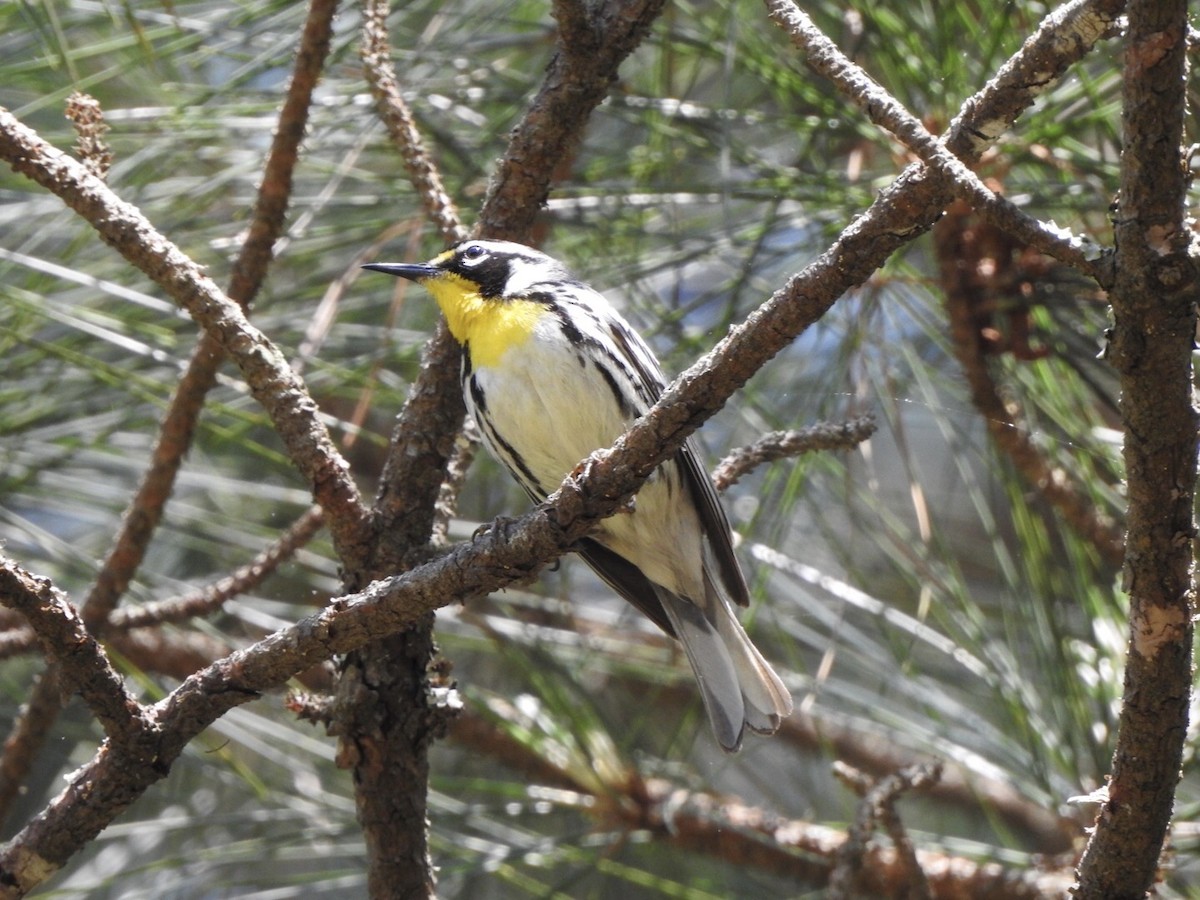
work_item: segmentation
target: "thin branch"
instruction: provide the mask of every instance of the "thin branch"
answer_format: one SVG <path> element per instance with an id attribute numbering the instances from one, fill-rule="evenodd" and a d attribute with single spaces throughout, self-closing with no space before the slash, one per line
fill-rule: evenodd
<path id="1" fill-rule="evenodd" d="M 59 673 L 57 667 L 48 664 L 35 678 L 6 738 L 0 756 L 0 824 L 7 825 L 13 806 L 26 786 L 29 774 L 44 751 L 50 733 L 61 709 L 63 692 L 58 680 Z"/>
<path id="2" fill-rule="evenodd" d="M 320 507 L 310 507 L 276 540 L 261 552 L 249 563 L 214 583 L 185 594 L 132 608 L 128 607 L 114 611 L 109 623 L 110 630 L 123 631 L 209 615 L 221 608 L 226 601 L 254 589 L 275 571 L 280 564 L 294 557 L 295 553 L 310 541 L 324 523 L 324 515 Z"/>
<path id="3" fill-rule="evenodd" d="M 527 240 L 537 215 L 548 198 L 553 175 L 563 159 L 569 159 L 582 137 L 592 110 L 606 97 L 620 63 L 640 44 L 665 5 L 665 0 L 608 0 L 588 14 L 582 1 L 563 0 L 553 7 L 559 27 L 558 46 L 541 87 L 513 134 L 507 151 L 492 178 L 475 233 L 485 237 Z"/>
<path id="4" fill-rule="evenodd" d="M 1090 543 L 1110 566 L 1119 566 L 1124 555 L 1124 537 L 1122 527 L 1108 518 L 1070 472 L 1053 464 L 1017 420 L 1012 405 L 1000 395 L 980 339 L 972 286 L 964 275 L 964 259 L 970 254 L 961 244 L 960 217 L 952 210 L 935 228 L 934 250 L 941 267 L 941 284 L 946 298 L 952 349 L 965 375 L 972 403 L 981 416 L 996 447 L 1009 459 L 1020 474 L 1062 517 L 1075 532 Z"/>
<path id="5" fill-rule="evenodd" d="M 772 17 L 808 55 L 811 64 L 846 93 L 879 125 L 887 129 L 950 182 L 950 189 L 975 207 L 987 220 L 1023 241 L 1077 268 L 1096 279 L 1103 286 L 1111 283 L 1110 266 L 1097 260 L 1074 238 L 1065 237 L 1025 214 L 1003 198 L 994 194 L 941 142 L 928 133 L 920 122 L 849 59 L 789 0 L 767 0 Z M 1063 469 L 1052 466 L 1017 423 L 997 392 L 972 330 L 968 309 L 960 302 L 951 302 L 951 319 L 956 353 L 967 375 L 973 399 L 998 447 L 1077 532 L 1090 541 L 1110 564 L 1119 564 L 1125 550 L 1120 528 L 1103 516 Z M 1089 34 L 1107 33 L 1095 23 L 1087 28 Z M 993 82 L 999 82 L 1011 68 L 1006 66 Z M 949 300 L 961 299 L 948 290 Z"/>
<path id="6" fill-rule="evenodd" d="M 276 346 L 247 320 L 240 307 L 222 293 L 197 264 L 153 228 L 137 208 L 121 200 L 74 161 L 47 143 L 5 109 L 0 108 L 0 156 L 15 170 L 54 193 L 95 228 L 101 237 L 160 287 L 209 332 L 240 369 L 252 395 L 265 408 L 292 461 L 311 486 L 315 499 L 324 508 L 339 557 L 347 562 L 363 558 L 369 538 L 366 515 L 346 463 L 331 440 L 302 381 L 292 371 Z"/>
<path id="7" fill-rule="evenodd" d="M 1101 262 L 1098 248 L 1087 246 L 1085 241 L 1026 214 L 1005 198 L 994 193 L 941 141 L 935 137 L 888 92 L 852 61 L 790 0 L 766 0 L 770 17 L 788 33 L 795 45 L 806 53 L 807 60 L 814 70 L 828 78 L 880 127 L 889 131 L 925 163 L 940 173 L 953 193 L 967 201 L 987 219 L 1032 246 L 1092 277 L 1104 287 L 1111 283 L 1111 269 Z"/>
<path id="8" fill-rule="evenodd" d="M 407 558 L 428 541 L 433 527 L 434 510 L 466 414 L 458 378 L 462 352 L 441 320 L 422 353 L 421 370 L 398 417 L 372 509 L 373 530 L 377 537 L 370 564 L 347 570 L 349 587 L 360 586 L 372 577 L 404 569 Z M 445 242 L 452 243 L 467 235 L 419 133 L 392 66 L 387 27 L 387 0 L 368 0 L 363 21 L 361 54 L 366 78 L 376 99 L 376 105 L 422 202 Z"/>
<path id="9" fill-rule="evenodd" d="M 883 824 L 893 842 L 899 877 L 888 892 L 889 896 L 917 900 L 927 900 L 932 896 L 929 883 L 918 859 L 918 855 L 895 810 L 895 802 L 905 793 L 938 782 L 941 772 L 941 763 L 914 764 L 875 781 L 843 763 L 835 763 L 835 775 L 862 798 L 845 841 L 839 849 L 828 887 L 828 896 L 833 900 L 844 900 L 859 896 L 859 883 L 865 867 L 871 839 L 878 824 Z"/>
<path id="10" fill-rule="evenodd" d="M 445 546 L 449 542 L 448 531 L 457 507 L 457 498 L 464 484 L 481 439 L 474 422 L 468 420 L 457 440 L 454 453 L 448 462 L 446 477 L 442 484 L 435 507 L 435 516 L 430 539 L 431 546 Z"/>
<path id="11" fill-rule="evenodd" d="M 717 466 L 711 475 L 718 492 L 724 492 L 741 478 L 762 464 L 821 450 L 850 450 L 871 437 L 877 429 L 874 415 L 869 414 L 839 423 L 822 422 L 799 430 L 779 431 L 764 435 L 751 445 L 733 450 Z"/>
<path id="12" fill-rule="evenodd" d="M 450 738 L 472 753 L 484 755 L 510 770 L 528 785 L 569 790 L 592 801 L 581 805 L 601 829 L 643 829 L 689 853 L 780 876 L 798 883 L 826 883 L 848 844 L 846 833 L 808 822 L 781 817 L 732 797 L 692 790 L 663 778 L 643 779 L 632 766 L 611 770 L 599 791 L 593 780 L 581 781 L 569 764 L 559 765 L 511 735 L 486 716 L 467 712 L 454 724 Z M 907 837 L 902 839 L 912 854 L 903 859 L 898 851 L 863 845 L 864 888 L 874 895 L 893 896 L 912 882 L 910 866 L 916 865 L 931 884 L 933 896 L 1037 900 L 1062 894 L 1071 877 L 1071 859 L 1058 860 L 1035 871 L 974 862 L 931 851 L 915 851 Z M 928 790 L 934 782 L 922 782 L 923 773 L 937 767 L 926 765 L 907 768 L 903 774 L 880 780 L 879 818 L 887 828 L 886 793 L 893 799 L 919 783 Z"/>
<path id="13" fill-rule="evenodd" d="M 263 581 L 311 539 L 323 524 L 323 514 L 319 507 L 312 507 L 298 518 L 288 530 L 249 563 L 216 582 L 182 595 L 133 607 L 114 610 L 105 626 L 106 639 L 134 629 L 210 615 L 221 608 L 229 599 L 252 590 Z M 0 659 L 24 653 L 37 646 L 37 634 L 26 625 L 0 633 Z M 205 663 L 216 657 L 210 656 Z"/>
<path id="14" fill-rule="evenodd" d="M 987 810 L 987 815 L 1003 822 L 1006 826 L 1031 836 L 1034 843 L 1043 853 L 1058 854 L 1070 852 L 1081 823 L 1063 817 L 1020 794 L 1009 781 L 992 777 L 951 762 L 944 769 L 938 781 L 929 787 L 929 794 L 940 804 L 951 804 L 958 807 Z M 888 734 L 861 730 L 826 717 L 793 716 L 784 721 L 777 736 L 798 748 L 822 752 L 876 778 L 912 765 L 916 756 Z"/>
<path id="15" fill-rule="evenodd" d="M 629 825 L 650 831 L 662 840 L 704 858 L 718 858 L 798 881 L 818 884 L 827 880 L 847 839 L 843 832 L 798 820 L 787 819 L 730 798 L 689 790 L 659 779 L 646 782 L 646 795 L 637 808 L 630 804 Z M 981 864 L 968 859 L 927 851 L 917 851 L 916 860 L 935 897 L 969 897 L 975 900 L 1037 900 L 1062 895 L 1070 879 L 1070 864 L 1060 862 L 1058 868 L 1010 871 L 997 864 Z M 898 897 L 909 884 L 907 865 L 894 850 L 870 845 L 864 851 L 858 896 Z"/>
<path id="16" fill-rule="evenodd" d="M 427 212 L 445 243 L 452 244 L 464 239 L 467 233 L 424 144 L 408 105 L 404 99 L 391 61 L 387 27 L 388 0 L 367 0 L 364 10 L 361 53 L 364 65 L 364 74 L 376 101 L 376 108 L 404 162 L 410 178 Z"/>

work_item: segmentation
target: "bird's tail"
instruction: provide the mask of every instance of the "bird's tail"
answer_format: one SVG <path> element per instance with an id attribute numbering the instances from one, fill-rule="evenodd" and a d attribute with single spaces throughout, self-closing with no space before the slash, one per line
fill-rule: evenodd
<path id="1" fill-rule="evenodd" d="M 704 608 L 688 599 L 656 586 L 656 592 L 684 648 L 700 689 L 706 711 L 718 742 L 725 751 L 732 753 L 739 751 L 745 728 L 761 734 L 775 733 L 782 719 L 792 712 L 792 699 L 784 684 L 754 645 L 738 621 L 730 603 L 706 578 L 707 597 Z"/>

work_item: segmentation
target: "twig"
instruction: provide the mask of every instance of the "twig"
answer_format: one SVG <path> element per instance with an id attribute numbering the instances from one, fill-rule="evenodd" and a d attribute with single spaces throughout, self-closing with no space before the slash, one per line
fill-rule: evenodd
<path id="1" fill-rule="evenodd" d="M 435 507 L 435 515 L 430 540 L 431 547 L 443 546 L 449 542 L 448 531 L 457 506 L 457 499 L 468 474 L 470 466 L 481 439 L 474 422 L 469 420 L 464 425 L 464 429 L 456 441 L 455 451 L 448 463 L 446 477 L 442 484 Z"/>
<path id="2" fill-rule="evenodd" d="M 89 95 L 76 91 L 67 98 L 66 117 L 71 121 L 77 132 L 76 154 L 91 173 L 101 180 L 105 180 L 113 161 L 111 149 L 105 140 L 105 135 L 110 129 L 104 119 L 103 111 L 98 101 Z"/>
<path id="3" fill-rule="evenodd" d="M 450 739 L 507 767 L 533 788 L 565 789 L 588 799 L 582 806 L 601 829 L 643 829 L 687 852 L 787 878 L 797 883 L 826 883 L 846 842 L 846 835 L 834 829 L 777 815 L 733 797 L 692 790 L 662 778 L 642 779 L 635 769 L 619 769 L 598 794 L 593 784 L 581 783 L 568 766 L 556 765 L 497 726 L 494 721 L 468 709 L 452 728 Z M 935 888 L 935 896 L 970 897 L 974 900 L 1038 900 L 1062 894 L 1071 877 L 1071 859 L 1057 860 L 1037 871 L 1007 869 L 995 864 L 983 864 L 930 851 L 914 851 L 914 857 Z M 895 850 L 867 846 L 864 861 L 864 888 L 874 895 L 895 896 L 894 887 L 911 883 L 906 865 Z"/>
<path id="4" fill-rule="evenodd" d="M 895 802 L 903 793 L 937 782 L 941 774 L 941 763 L 924 763 L 908 766 L 881 779 L 874 781 L 851 767 L 839 762 L 834 765 L 835 776 L 862 798 L 846 840 L 840 848 L 829 882 L 828 895 L 832 900 L 848 900 L 859 895 L 858 883 L 877 823 L 883 823 L 893 841 L 900 876 L 888 892 L 889 896 L 926 900 L 931 897 L 930 886 L 917 857 L 917 853 L 895 810 Z"/>
<path id="5" fill-rule="evenodd" d="M 862 109 L 874 123 L 889 131 L 924 162 L 943 176 L 954 194 L 970 202 L 985 218 L 1031 245 L 1089 275 L 1105 287 L 1111 283 L 1111 268 L 1100 262 L 1098 248 L 1088 248 L 1083 240 L 1027 215 L 1005 198 L 994 193 L 961 160 L 936 138 L 890 94 L 854 63 L 790 0 L 766 0 L 770 17 L 788 32 L 796 46 L 806 52 L 809 65 L 832 82 Z"/>
<path id="6" fill-rule="evenodd" d="M 1047 855 L 1069 852 L 1080 827 L 1078 822 L 1058 815 L 1052 810 L 1025 797 L 1008 782 L 952 763 L 945 767 L 938 781 L 927 789 L 938 803 L 973 809 L 982 808 L 1009 827 L 1030 835 L 1034 845 Z M 915 754 L 887 734 L 855 728 L 829 717 L 791 716 L 783 722 L 778 736 L 799 749 L 826 753 L 875 778 L 912 765 Z"/>
<path id="7" fill-rule="evenodd" d="M 282 354 L 263 333 L 249 323 L 238 305 L 222 294 L 196 263 L 160 234 L 136 208 L 122 201 L 78 164 L 39 137 L 6 110 L 0 108 L 0 156 L 14 169 L 57 195 L 97 230 L 98 234 L 164 290 L 216 339 L 221 347 L 239 367 L 251 393 L 266 410 L 291 459 L 312 488 L 315 498 L 327 515 L 334 544 L 343 560 L 362 559 L 369 539 L 365 513 L 347 465 L 332 442 L 302 381 L 293 373 Z"/>
<path id="8" fill-rule="evenodd" d="M 280 537 L 248 563 L 215 583 L 183 595 L 132 608 L 127 607 L 114 612 L 110 620 L 110 628 L 123 631 L 208 615 L 220 608 L 227 600 L 253 589 L 275 571 L 280 564 L 292 558 L 299 549 L 309 542 L 324 523 L 324 515 L 320 507 L 312 507 L 300 516 Z"/>
<path id="9" fill-rule="evenodd" d="M 410 178 L 425 208 L 445 243 L 453 244 L 466 237 L 467 232 L 452 201 L 447 194 L 438 171 L 428 154 L 409 107 L 403 96 L 391 61 L 387 27 L 388 0 L 366 0 L 364 11 L 361 52 L 365 77 L 376 100 L 376 108 L 404 162 Z"/>
<path id="10" fill-rule="evenodd" d="M 559 27 L 557 51 L 549 64 L 544 82 L 511 137 L 508 149 L 492 177 L 476 230 L 481 237 L 527 239 L 537 215 L 548 199 L 552 177 L 562 160 L 570 157 L 581 139 L 587 121 L 593 109 L 605 98 L 621 62 L 638 46 L 662 10 L 666 0 L 609 0 L 589 12 L 582 0 L 562 0 L 553 7 Z"/>
<path id="11" fill-rule="evenodd" d="M 800 430 L 769 432 L 751 445 L 733 450 L 715 468 L 711 476 L 718 492 L 724 492 L 741 478 L 762 464 L 819 450 L 840 450 L 852 449 L 872 436 L 878 428 L 873 415 L 868 414 L 839 423 L 822 422 Z"/>
<path id="12" fill-rule="evenodd" d="M 186 594 L 134 607 L 125 607 L 113 611 L 105 627 L 106 637 L 135 629 L 209 615 L 220 608 L 225 602 L 256 587 L 311 539 L 323 524 L 323 514 L 319 507 L 311 507 L 278 539 L 246 565 L 214 583 Z M 0 633 L 0 659 L 26 652 L 37 645 L 37 636 L 31 628 L 19 627 Z M 210 655 L 205 663 L 216 657 Z"/>
<path id="13" fill-rule="evenodd" d="M 647 829 L 669 843 L 705 858 L 719 858 L 802 882 L 817 883 L 827 881 L 847 838 L 839 831 L 798 820 L 786 819 L 734 799 L 686 789 L 658 779 L 646 782 L 646 798 L 630 813 L 629 826 Z M 973 900 L 1037 900 L 1062 895 L 1070 877 L 1070 861 L 1058 861 L 1058 869 L 1010 871 L 996 864 L 985 864 L 929 851 L 918 851 L 917 860 L 936 896 L 969 897 Z M 909 884 L 907 869 L 894 850 L 872 846 L 865 848 L 858 896 L 903 896 L 897 889 Z"/>

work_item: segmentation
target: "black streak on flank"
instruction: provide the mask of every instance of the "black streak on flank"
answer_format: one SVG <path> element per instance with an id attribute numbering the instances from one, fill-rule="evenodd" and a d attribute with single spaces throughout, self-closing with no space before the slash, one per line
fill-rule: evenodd
<path id="1" fill-rule="evenodd" d="M 478 423 L 498 456 L 530 496 L 539 502 L 546 497 L 547 491 L 541 486 L 523 458 L 510 443 L 497 433 L 486 416 L 479 415 Z"/>
<path id="2" fill-rule="evenodd" d="M 471 376 L 467 381 L 468 386 L 472 400 L 480 416 L 486 415 L 487 409 L 486 397 L 478 382 L 477 378 Z"/>
<path id="3" fill-rule="evenodd" d="M 585 337 L 579 329 L 574 323 L 565 308 L 561 306 L 551 306 L 559 321 L 563 334 L 571 345 L 577 348 L 582 346 L 585 341 Z"/>
<path id="4" fill-rule="evenodd" d="M 593 360 L 596 368 L 609 387 L 620 410 L 623 417 L 627 420 L 633 420 L 637 415 L 637 411 L 633 409 L 628 396 L 622 391 L 620 383 L 612 371 L 603 360 L 598 357 Z"/>

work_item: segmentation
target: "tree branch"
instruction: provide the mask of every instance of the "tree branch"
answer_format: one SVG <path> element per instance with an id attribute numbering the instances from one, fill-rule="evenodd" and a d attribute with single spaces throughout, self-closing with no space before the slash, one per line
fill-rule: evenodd
<path id="1" fill-rule="evenodd" d="M 1129 5 L 1123 104 L 1124 130 L 1118 207 L 1114 219 L 1116 244 L 1115 277 L 1110 295 L 1114 324 L 1108 357 L 1120 375 L 1128 506 L 1124 585 L 1129 594 L 1130 639 L 1111 779 L 1080 865 L 1076 898 L 1140 898 L 1152 889 L 1171 816 L 1188 726 L 1191 690 L 1194 601 L 1194 498 L 1197 473 L 1197 417 L 1191 363 L 1200 290 L 1196 240 L 1187 217 L 1188 180 L 1182 146 L 1186 96 L 1188 5 L 1184 0 L 1134 0 Z"/>
<path id="2" fill-rule="evenodd" d="M 317 501 L 326 512 L 334 543 L 342 560 L 363 559 L 368 539 L 367 518 L 346 463 L 333 444 L 301 380 L 292 371 L 278 349 L 247 320 L 240 307 L 221 292 L 199 266 L 155 230 L 136 208 L 118 198 L 101 182 L 17 120 L 8 110 L 0 108 L 0 156 L 16 171 L 53 192 L 95 228 L 101 238 L 158 285 L 209 332 L 240 369 L 252 395 L 267 411 L 295 466 L 307 480 Z"/>
<path id="3" fill-rule="evenodd" d="M 638 46 L 665 5 L 665 0 L 608 0 L 589 15 L 584 2 L 557 2 L 553 8 L 559 25 L 558 50 L 549 65 L 543 84 L 513 134 L 507 151 L 492 178 L 475 233 L 483 237 L 527 240 L 536 216 L 548 198 L 552 176 L 562 159 L 568 158 L 582 138 L 590 113 L 606 96 L 621 62 Z"/>
<path id="4" fill-rule="evenodd" d="M 712 473 L 713 482 L 719 492 L 724 492 L 741 478 L 763 464 L 820 450 L 850 450 L 871 437 L 877 429 L 874 416 L 868 414 L 840 423 L 823 422 L 798 430 L 772 432 L 764 435 L 751 445 L 735 449 L 720 462 Z"/>
<path id="5" fill-rule="evenodd" d="M 81 609 L 89 628 L 99 634 L 140 564 L 169 498 L 184 455 L 191 445 L 196 424 L 223 357 L 220 346 L 207 332 L 201 335 L 169 406 L 148 468 L 122 520 L 121 527 Z M 293 174 L 306 128 L 313 94 L 328 54 L 337 0 L 312 0 L 303 30 L 292 73 L 262 177 L 246 237 L 231 272 L 228 296 L 247 310 L 267 273 L 275 242 L 282 231 L 292 190 Z"/>
<path id="6" fill-rule="evenodd" d="M 429 156 L 407 103 L 404 99 L 391 61 L 387 27 L 388 0 L 366 0 L 360 51 L 364 66 L 364 74 L 376 101 L 376 109 L 403 160 L 410 179 L 426 211 L 445 243 L 452 244 L 465 238 L 467 233 L 456 209 L 442 183 L 440 174 Z"/>
<path id="7" fill-rule="evenodd" d="M 5 558 L 0 558 L 0 603 L 25 615 L 38 636 L 48 659 L 59 668 L 58 680 L 72 691 L 79 693 L 112 742 L 124 743 L 144 726 L 141 706 L 126 691 L 121 677 L 113 668 L 97 640 L 89 634 L 75 610 L 47 579 L 37 579 Z"/>
<path id="8" fill-rule="evenodd" d="M 102 634 L 112 613 L 143 560 L 160 520 L 186 453 L 191 446 L 198 419 L 223 357 L 219 343 L 206 331 L 198 341 L 161 425 L 148 467 L 125 512 L 116 535 L 90 589 L 80 607 L 84 622 L 93 635 Z M 265 277 L 275 242 L 282 229 L 292 187 L 292 175 L 305 132 L 312 95 L 328 54 L 337 0 L 313 0 L 303 29 L 293 71 L 258 193 L 247 236 L 234 264 L 230 282 L 230 297 L 247 309 Z M 30 764 L 35 754 L 28 752 L 36 740 L 45 738 L 61 704 L 53 672 L 40 676 L 15 724 L 16 737 L 4 746 L 20 752 L 20 759 L 3 759 L 0 772 L 20 779 L 21 759 Z M 95 146 L 98 135 L 91 135 L 86 147 L 93 149 L 83 159 L 83 168 L 102 183 L 107 170 L 105 146 Z M 0 778 L 0 821 L 5 817 L 14 795 Z M 99 126 L 90 122 L 89 129 L 94 133 Z"/>
<path id="9" fill-rule="evenodd" d="M 1083 240 L 1029 216 L 1005 198 L 992 192 L 967 165 L 934 136 L 889 93 L 853 62 L 790 0 L 766 0 L 770 17 L 790 35 L 795 45 L 804 51 L 811 67 L 827 78 L 854 102 L 878 126 L 890 132 L 925 163 L 939 172 L 954 195 L 966 200 L 989 221 L 1049 255 L 1076 268 L 1105 287 L 1110 283 L 1110 269 L 1100 262 L 1098 248 L 1089 248 Z"/>

